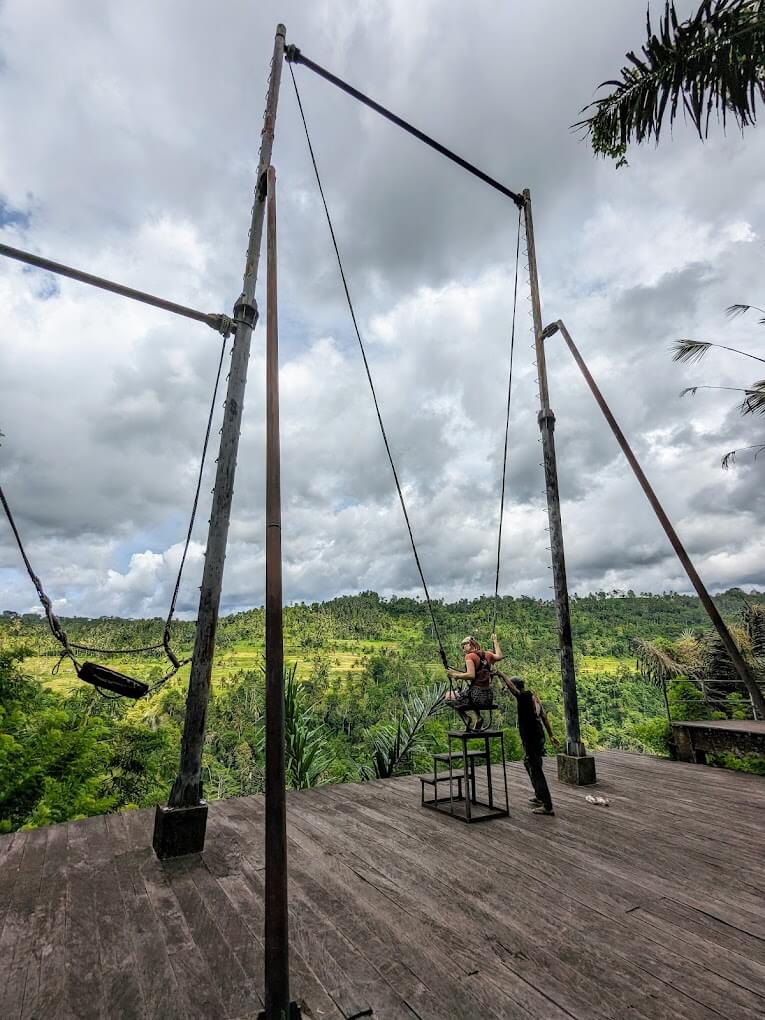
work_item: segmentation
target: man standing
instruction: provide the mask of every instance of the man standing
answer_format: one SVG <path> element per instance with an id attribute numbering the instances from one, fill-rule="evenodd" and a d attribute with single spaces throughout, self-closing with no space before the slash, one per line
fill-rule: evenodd
<path id="1" fill-rule="evenodd" d="M 524 765 L 529 775 L 534 791 L 534 796 L 531 800 L 534 814 L 553 816 L 554 812 L 549 788 L 543 771 L 542 760 L 545 753 L 545 743 L 544 726 L 554 746 L 558 747 L 558 741 L 553 734 L 547 715 L 535 694 L 526 688 L 525 681 L 519 677 L 509 677 L 499 673 L 510 693 L 516 698 L 517 708 L 518 727 L 525 754 Z"/>

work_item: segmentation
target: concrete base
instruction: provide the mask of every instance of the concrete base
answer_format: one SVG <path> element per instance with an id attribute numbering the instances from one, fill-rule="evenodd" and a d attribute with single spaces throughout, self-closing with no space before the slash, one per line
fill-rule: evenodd
<path id="1" fill-rule="evenodd" d="M 206 801 L 201 801 L 199 805 L 189 807 L 175 808 L 160 805 L 156 807 L 153 841 L 153 849 L 159 859 L 163 860 L 201 852 L 204 848 L 208 807 Z"/>
<path id="2" fill-rule="evenodd" d="M 596 783 L 595 758 L 591 755 L 580 757 L 565 754 L 558 754 L 557 759 L 559 781 L 571 785 L 590 785 Z"/>

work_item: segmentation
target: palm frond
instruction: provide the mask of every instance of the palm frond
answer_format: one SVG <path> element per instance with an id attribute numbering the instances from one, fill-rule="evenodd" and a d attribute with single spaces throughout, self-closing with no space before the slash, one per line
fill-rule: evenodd
<path id="1" fill-rule="evenodd" d="M 758 323 L 765 326 L 765 309 L 753 305 L 745 304 L 733 304 L 726 309 L 726 313 L 729 317 L 734 318 L 744 314 L 750 310 L 754 310 L 763 313 L 763 318 L 759 319 Z"/>
<path id="2" fill-rule="evenodd" d="M 740 409 L 742 414 L 765 414 L 765 380 L 760 380 L 745 391 L 746 395 L 744 400 L 741 405 Z"/>
<path id="3" fill-rule="evenodd" d="M 746 451 L 755 450 L 754 459 L 755 461 L 765 449 L 765 444 L 758 444 L 732 450 L 725 454 L 721 461 L 721 466 L 723 470 L 728 470 L 736 461 L 737 456 L 741 453 Z"/>
<path id="4" fill-rule="evenodd" d="M 397 720 L 378 727 L 374 733 L 371 766 L 361 769 L 362 778 L 390 778 L 402 764 L 405 758 L 420 747 L 423 725 L 442 705 L 446 687 L 442 684 L 435 684 L 418 693 L 412 694 L 404 702 Z"/>
<path id="5" fill-rule="evenodd" d="M 731 114 L 741 129 L 755 123 L 757 100 L 765 101 L 765 0 L 703 0 L 695 14 L 682 23 L 678 18 L 674 0 L 667 0 L 657 34 L 652 29 L 649 10 L 647 16 L 646 37 L 641 58 L 628 51 L 620 79 L 603 82 L 599 88 L 611 87 L 610 93 L 589 105 L 582 112 L 595 111 L 573 126 L 586 132 L 596 153 L 616 157 L 623 163 L 627 142 L 641 143 L 652 138 L 658 142 L 666 115 L 672 125 L 680 109 L 693 124 L 702 139 L 707 137 L 713 113 L 724 125 Z"/>
<path id="6" fill-rule="evenodd" d="M 308 709 L 303 703 L 303 697 L 299 682 L 296 677 L 297 663 L 290 669 L 285 669 L 285 761 L 287 784 L 291 789 L 306 789 L 328 781 L 330 770 L 334 763 L 334 756 L 330 749 L 330 734 L 325 726 L 313 719 Z"/>
<path id="7" fill-rule="evenodd" d="M 654 686 L 660 686 L 664 683 L 679 676 L 689 676 L 696 673 L 699 663 L 696 653 L 689 648 L 684 649 L 686 661 L 681 661 L 679 657 L 666 648 L 654 641 L 638 638 L 633 642 L 636 655 L 638 671 L 642 677 Z"/>
<path id="8" fill-rule="evenodd" d="M 694 363 L 702 359 L 709 349 L 714 348 L 734 353 L 765 363 L 765 358 L 745 351 L 722 344 L 688 339 L 680 339 L 673 342 L 674 351 L 673 360 L 677 362 Z"/>
<path id="9" fill-rule="evenodd" d="M 744 624 L 749 635 L 752 653 L 756 658 L 765 658 L 765 604 L 754 603 L 747 605 L 742 614 Z"/>
<path id="10" fill-rule="evenodd" d="M 702 360 L 709 350 L 714 345 L 710 342 L 706 342 L 688 339 L 680 339 L 673 342 L 674 351 L 673 356 L 673 361 L 683 363 L 694 364 Z"/>
<path id="11" fill-rule="evenodd" d="M 735 392 L 742 392 L 750 395 L 754 390 L 741 387 L 735 387 L 712 385 L 702 384 L 698 384 L 693 386 L 684 388 L 679 395 L 682 397 L 688 394 L 695 396 L 698 390 L 703 389 L 721 390 Z M 760 385 L 755 383 L 755 386 Z"/>

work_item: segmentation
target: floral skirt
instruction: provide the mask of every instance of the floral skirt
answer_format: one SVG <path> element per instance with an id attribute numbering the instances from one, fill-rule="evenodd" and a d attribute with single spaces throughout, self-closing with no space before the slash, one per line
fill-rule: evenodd
<path id="1" fill-rule="evenodd" d="M 493 692 L 491 686 L 484 686 L 470 685 L 470 686 L 458 692 L 453 700 L 448 702 L 452 707 L 459 710 L 466 709 L 480 710 L 487 708 L 493 704 Z"/>

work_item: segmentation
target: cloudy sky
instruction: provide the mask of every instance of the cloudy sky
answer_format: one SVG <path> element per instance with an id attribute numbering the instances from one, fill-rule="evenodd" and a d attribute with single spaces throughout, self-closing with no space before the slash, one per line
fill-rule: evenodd
<path id="1" fill-rule="evenodd" d="M 670 341 L 687 335 L 762 351 L 762 333 L 753 320 L 726 320 L 724 308 L 734 302 L 765 303 L 765 126 L 741 136 L 716 130 L 704 146 L 681 123 L 659 148 L 632 149 L 627 170 L 598 161 L 569 125 L 644 35 L 645 0 L 523 3 L 383 0 L 298 2 L 105 0 L 5 0 L 0 7 L 0 233 L 3 241 L 205 310 L 228 311 L 240 290 L 263 105 L 276 21 L 303 51 L 514 188 L 533 192 L 544 321 L 564 317 L 709 587 L 765 586 L 765 460 L 720 471 L 721 455 L 762 437 L 756 422 L 737 415 L 735 395 L 706 390 L 680 400 L 681 388 L 703 382 L 740 386 L 758 379 L 756 363 L 720 352 L 692 369 L 671 363 Z M 300 67 L 297 76 L 431 593 L 451 599 L 493 590 L 517 214 L 512 204 Z M 0 477 L 35 566 L 61 614 L 163 614 L 179 560 L 219 349 L 217 336 L 206 327 L 5 261 L 0 266 Z M 316 191 L 289 76 L 285 67 L 274 156 L 279 182 L 285 597 L 293 602 L 364 590 L 417 594 L 418 581 Z M 548 342 L 551 400 L 555 413 L 570 589 L 688 590 L 690 586 L 559 338 Z M 549 597 L 550 577 L 526 273 L 521 274 L 502 591 Z M 224 612 L 262 603 L 264 577 L 264 334 L 254 337 L 223 596 Z M 6 523 L 0 522 L 0 608 L 27 612 L 37 604 Z M 186 616 L 195 612 L 212 482 L 211 464 L 181 600 Z"/>

